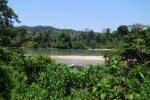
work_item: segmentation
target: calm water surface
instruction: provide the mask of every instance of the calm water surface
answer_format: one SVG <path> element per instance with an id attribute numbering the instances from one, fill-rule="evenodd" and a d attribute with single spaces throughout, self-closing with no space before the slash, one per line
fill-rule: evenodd
<path id="1" fill-rule="evenodd" d="M 99 56 L 103 55 L 103 52 L 105 51 L 101 50 L 93 50 L 79 49 L 49 49 L 43 48 L 40 48 L 36 49 L 25 49 L 25 54 L 39 54 L 54 55 L 67 55 L 65 56 L 71 55 L 86 56 Z"/>

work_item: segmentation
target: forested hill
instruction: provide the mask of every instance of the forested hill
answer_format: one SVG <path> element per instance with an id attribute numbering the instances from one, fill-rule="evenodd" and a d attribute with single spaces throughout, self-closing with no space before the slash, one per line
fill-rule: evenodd
<path id="1" fill-rule="evenodd" d="M 100 33 L 95 32 L 92 30 L 78 31 L 70 29 L 60 29 L 49 26 L 38 26 L 32 27 L 26 26 L 14 27 L 12 31 L 13 35 L 14 34 L 12 37 L 12 46 L 17 47 L 36 48 L 60 48 L 71 49 L 69 48 L 78 49 L 99 48 L 112 48 L 118 45 L 121 40 L 122 37 L 128 33 L 133 30 L 140 29 L 142 29 L 146 26 L 139 24 L 133 24 L 135 25 L 128 26 L 122 25 L 117 28 L 117 30 L 113 31 L 112 32 L 110 28 L 107 28 Z"/>
<path id="2" fill-rule="evenodd" d="M 25 29 L 26 29 L 27 32 L 46 32 L 50 30 L 54 32 L 56 32 L 60 31 L 60 29 L 49 26 L 32 26 L 34 27 L 27 26 L 23 25 L 25 26 L 20 26 Z"/>
<path id="3" fill-rule="evenodd" d="M 75 30 L 69 29 L 61 29 L 50 26 L 31 26 L 33 27 L 29 26 L 24 26 L 26 25 L 22 26 L 21 27 L 25 29 L 26 29 L 26 31 L 30 33 L 30 32 L 43 33 L 50 31 L 53 32 L 58 32 L 62 30 L 67 30 L 72 32 L 75 33 L 80 32 Z"/>

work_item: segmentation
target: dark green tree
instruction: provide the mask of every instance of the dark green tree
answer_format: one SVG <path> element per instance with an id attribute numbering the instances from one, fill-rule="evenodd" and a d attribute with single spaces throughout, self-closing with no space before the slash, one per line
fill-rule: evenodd
<path id="1" fill-rule="evenodd" d="M 27 40 L 25 38 L 27 33 L 25 28 L 21 27 L 16 27 L 16 29 L 15 27 L 11 33 L 12 35 L 13 33 L 13 37 L 11 34 L 11 39 L 12 43 L 11 43 L 13 47 L 22 47 L 24 42 Z"/>
<path id="2" fill-rule="evenodd" d="M 129 32 L 128 27 L 124 25 L 122 25 L 118 27 L 117 30 L 116 35 L 117 33 L 117 37 L 123 37 L 123 36 L 128 34 Z"/>
<path id="3" fill-rule="evenodd" d="M 150 66 L 150 42 L 149 44 L 150 38 L 150 28 L 145 29 L 147 30 L 133 31 L 129 32 L 128 34 L 123 37 L 122 42 L 121 41 L 119 48 L 118 46 L 117 51 L 118 52 L 114 53 L 114 57 L 111 58 L 115 58 L 116 55 L 119 55 L 119 59 L 123 60 L 127 64 L 128 68 L 126 72 L 127 76 L 130 72 L 131 71 L 138 66 L 145 66 L 142 68 L 144 71 L 144 67 Z M 149 70 L 148 68 L 147 70 Z"/>
<path id="4" fill-rule="evenodd" d="M 14 20 L 17 22 L 19 22 L 18 17 L 11 8 L 7 6 L 8 1 L 6 0 L 0 0 L 0 45 L 6 46 L 4 45 L 9 45 L 10 41 L 8 35 L 9 37 L 9 33 L 8 29 L 11 28 L 14 22 Z"/>
<path id="5" fill-rule="evenodd" d="M 70 32 L 69 34 L 67 30 L 62 30 L 62 31 L 59 38 L 60 39 L 58 47 L 59 46 L 61 48 L 72 48 L 72 39 L 70 35 Z"/>

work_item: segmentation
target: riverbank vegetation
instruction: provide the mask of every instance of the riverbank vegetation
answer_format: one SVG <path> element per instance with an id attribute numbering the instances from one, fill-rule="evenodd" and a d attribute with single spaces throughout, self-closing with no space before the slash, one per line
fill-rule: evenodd
<path id="1" fill-rule="evenodd" d="M 119 27 L 117 32 L 118 36 L 118 40 L 116 41 L 120 41 L 115 49 L 110 52 L 105 54 L 106 61 L 104 65 L 90 66 L 86 69 L 80 67 L 78 71 L 73 71 L 65 65 L 60 64 L 56 64 L 55 61 L 45 56 L 25 56 L 23 51 L 17 47 L 21 47 L 18 41 L 14 39 L 19 32 L 22 33 L 21 29 L 18 33 L 14 32 L 12 28 L 13 22 L 15 20 L 19 22 L 17 15 L 13 11 L 12 9 L 7 6 L 7 0 L 1 0 L 0 3 L 0 65 L 0 99 L 5 100 L 40 100 L 75 99 L 88 99 L 112 100 L 110 99 L 119 100 L 148 100 L 150 97 L 150 50 L 150 28 L 144 28 L 142 25 L 133 27 L 128 32 L 126 26 Z M 20 41 L 24 41 L 23 37 L 18 40 Z M 63 41 L 66 42 L 68 46 L 70 42 Z M 123 29 L 125 31 L 119 31 Z M 62 41 L 64 40 L 62 37 Z"/>

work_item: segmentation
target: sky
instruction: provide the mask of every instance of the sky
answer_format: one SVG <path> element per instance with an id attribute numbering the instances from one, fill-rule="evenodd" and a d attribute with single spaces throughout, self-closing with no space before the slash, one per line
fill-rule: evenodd
<path id="1" fill-rule="evenodd" d="M 105 28 L 110 28 L 113 30 L 117 28 L 118 26 L 123 25 L 129 25 L 138 23 L 146 25 L 150 25 L 150 0 L 9 0 L 8 4 L 14 11 L 17 15 L 18 15 L 21 22 L 20 24 L 15 24 L 15 26 L 25 25 L 32 26 L 36 26 L 40 25 L 47 26 L 52 26 L 57 28 L 66 29 L 72 29 L 79 30 L 92 29 L 95 31 L 100 32 Z"/>

